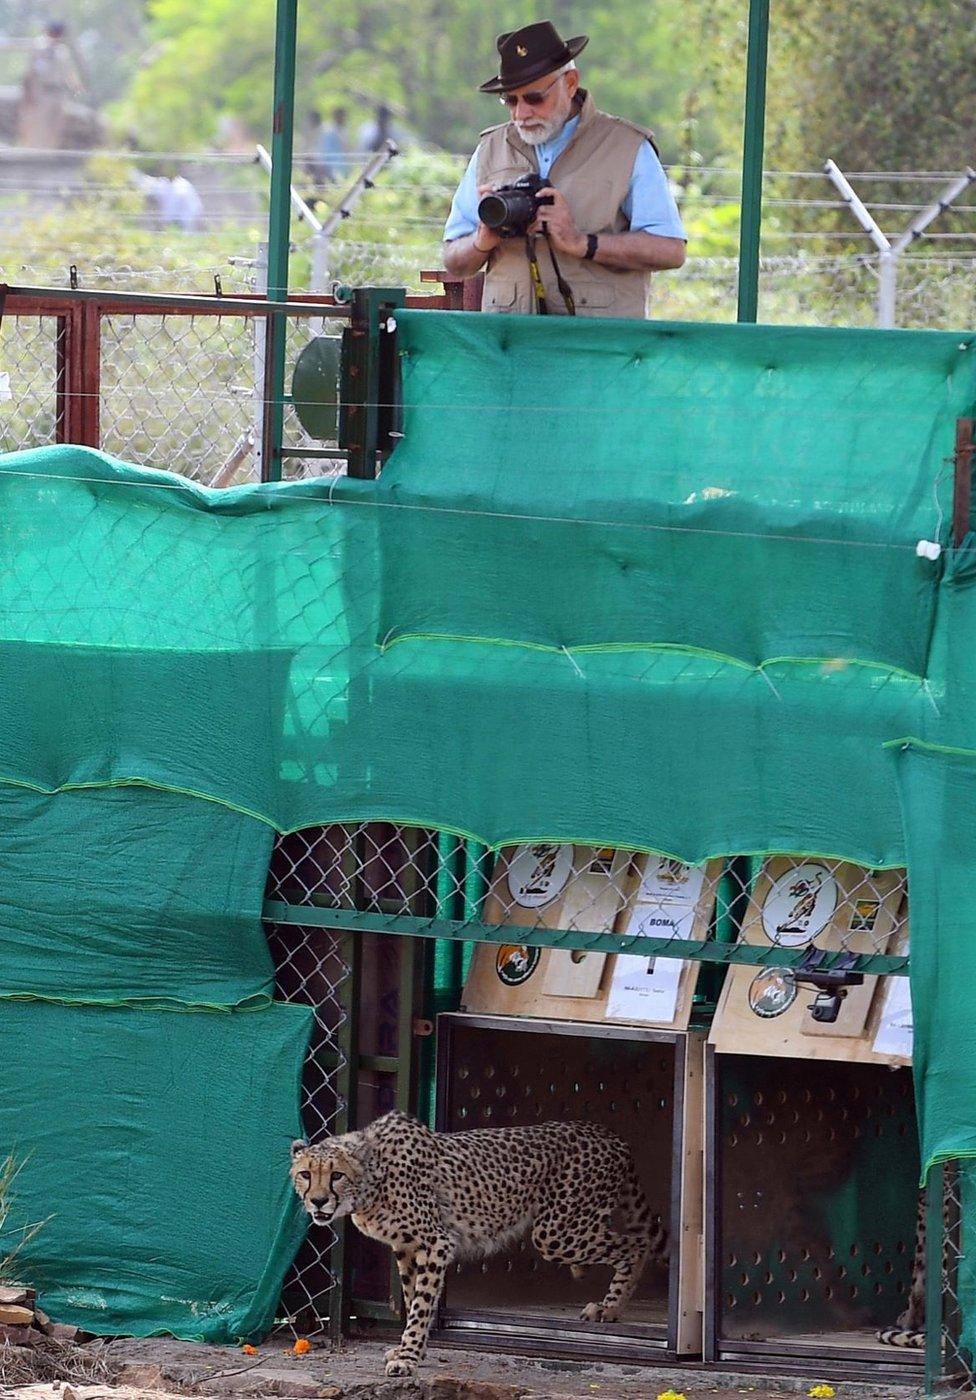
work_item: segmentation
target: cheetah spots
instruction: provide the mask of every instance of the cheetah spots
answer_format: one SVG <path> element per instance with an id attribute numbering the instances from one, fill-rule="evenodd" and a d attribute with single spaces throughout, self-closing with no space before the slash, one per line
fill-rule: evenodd
<path id="1" fill-rule="evenodd" d="M 508 1247 L 528 1231 L 542 1256 L 569 1265 L 574 1278 L 582 1278 L 587 1264 L 609 1265 L 614 1272 L 605 1298 L 583 1310 L 586 1321 L 615 1321 L 634 1290 L 647 1257 L 662 1233 L 653 1228 L 627 1145 L 607 1130 L 589 1123 L 549 1123 L 527 1127 L 437 1134 L 407 1115 L 392 1112 L 360 1131 L 307 1150 L 320 1161 L 341 1150 L 349 1159 L 356 1180 L 352 1215 L 359 1230 L 392 1246 L 403 1290 L 407 1321 L 399 1346 L 390 1349 L 385 1358 L 388 1376 L 412 1376 L 423 1358 L 447 1271 L 458 1258 L 479 1258 Z M 615 1213 L 624 1218 L 627 1234 L 610 1228 Z"/>

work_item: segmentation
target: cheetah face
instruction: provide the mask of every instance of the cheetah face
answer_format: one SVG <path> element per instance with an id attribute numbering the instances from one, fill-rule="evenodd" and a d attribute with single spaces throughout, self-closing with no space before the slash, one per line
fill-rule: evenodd
<path id="1" fill-rule="evenodd" d="M 326 1140 L 320 1143 L 309 1144 L 303 1140 L 293 1141 L 291 1151 L 292 1162 L 290 1174 L 296 1191 L 315 1224 L 325 1225 L 354 1211 L 356 1188 L 362 1176 L 362 1164 L 338 1146 L 335 1140 Z"/>

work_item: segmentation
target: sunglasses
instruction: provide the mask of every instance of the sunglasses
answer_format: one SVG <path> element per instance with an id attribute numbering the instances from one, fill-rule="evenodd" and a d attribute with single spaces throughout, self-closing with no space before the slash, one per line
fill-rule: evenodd
<path id="1" fill-rule="evenodd" d="M 531 107 L 537 107 L 541 105 L 549 92 L 566 74 L 559 73 L 544 89 L 524 92 L 518 94 L 508 93 L 500 95 L 499 101 L 513 111 L 520 101 Z"/>

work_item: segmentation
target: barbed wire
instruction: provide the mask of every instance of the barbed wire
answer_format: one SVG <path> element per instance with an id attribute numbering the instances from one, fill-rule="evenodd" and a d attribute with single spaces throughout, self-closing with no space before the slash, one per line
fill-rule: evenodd
<path id="1" fill-rule="evenodd" d="M 133 150 L 129 148 L 67 148 L 15 147 L 0 152 L 0 166 L 7 161 L 20 162 L 29 157 L 92 159 L 107 158 L 139 162 L 153 160 L 175 160 L 194 163 L 234 164 L 245 167 L 256 165 L 256 157 L 252 151 L 226 152 L 207 150 Z M 957 169 L 870 170 L 844 170 L 848 179 L 884 181 L 945 181 L 961 173 Z M 718 174 L 741 178 L 742 168 L 738 166 L 676 162 L 664 162 L 666 170 L 696 174 Z M 779 178 L 824 180 L 823 168 L 811 170 L 790 170 L 767 168 L 762 172 L 764 179 Z M 423 154 L 467 162 L 472 151 L 455 152 L 422 143 L 411 143 L 403 152 L 415 150 Z M 321 158 L 314 149 L 295 148 L 292 162 L 302 160 L 315 161 Z M 354 169 L 359 156 L 369 155 L 367 151 L 347 153 L 344 168 Z"/>

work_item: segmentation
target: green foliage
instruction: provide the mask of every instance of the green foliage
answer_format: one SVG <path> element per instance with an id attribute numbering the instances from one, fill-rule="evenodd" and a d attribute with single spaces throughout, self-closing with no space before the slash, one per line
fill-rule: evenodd
<path id="1" fill-rule="evenodd" d="M 893 5 L 887 0 L 782 0 L 773 8 L 767 165 L 790 169 L 816 168 L 829 156 L 847 171 L 956 170 L 972 162 L 976 143 L 976 91 L 973 38 L 976 27 L 976 0 L 913 0 L 909 6 Z"/>
<path id="2" fill-rule="evenodd" d="M 336 0 L 326 9 L 307 7 L 300 15 L 296 114 L 300 133 L 306 132 L 311 110 L 327 111 L 339 102 L 348 107 L 353 131 L 379 98 L 391 102 L 421 139 L 452 151 L 470 151 L 480 129 L 504 118 L 496 101 L 476 90 L 495 68 L 495 36 L 503 21 L 496 11 L 466 0 Z M 666 157 L 676 160 L 691 140 L 709 157 L 735 148 L 738 117 L 724 110 L 735 101 L 739 80 L 726 81 L 725 66 L 741 67 L 743 35 L 732 0 L 661 0 L 649 11 L 610 0 L 584 14 L 558 0 L 536 1 L 519 12 L 524 23 L 548 15 L 569 35 L 584 26 L 592 40 L 581 61 L 584 79 L 603 107 L 654 128 Z M 154 44 L 117 117 L 138 132 L 143 146 L 172 149 L 212 138 L 222 110 L 244 118 L 258 138 L 268 133 L 273 74 L 274 0 L 258 0 L 243 9 L 227 0 L 150 0 L 149 15 Z"/>
<path id="3" fill-rule="evenodd" d="M 146 200 L 130 177 L 130 163 L 113 157 L 97 156 L 86 162 L 86 174 L 99 188 L 26 221 L 0 219 L 0 265 L 8 281 L 63 286 L 68 264 L 78 263 L 81 285 L 123 285 L 129 290 L 212 293 L 214 272 L 221 272 L 229 290 L 228 255 L 254 256 L 259 240 L 267 235 L 265 222 L 223 226 L 194 234 L 175 228 L 158 229 L 145 219 Z"/>
<path id="4" fill-rule="evenodd" d="M 683 215 L 683 222 L 689 242 L 698 258 L 737 257 L 739 230 L 739 207 L 737 202 L 730 201 L 710 207 L 702 205 L 695 206 L 692 200 L 689 207 L 694 211 Z"/>
<path id="5" fill-rule="evenodd" d="M 310 148 L 310 113 L 346 104 L 353 132 L 377 100 L 387 100 L 421 140 L 455 152 L 471 151 L 481 128 L 504 118 L 495 100 L 476 89 L 495 67 L 494 34 L 506 23 L 551 17 L 565 34 L 587 31 L 591 39 L 579 65 L 600 106 L 654 128 L 666 160 L 712 165 L 739 159 L 748 7 L 744 0 L 659 0 L 650 8 L 609 0 L 582 9 L 563 0 L 529 0 L 515 17 L 469 0 L 334 0 L 329 7 L 302 7 L 299 26 L 296 149 Z M 976 138 L 972 50 L 976 0 L 914 0 L 908 10 L 883 0 L 780 0 L 772 7 L 766 162 L 770 168 L 817 169 L 828 154 L 851 169 L 954 169 L 971 160 Z M 222 112 L 242 118 L 257 138 L 268 137 L 273 74 L 274 0 L 256 0 L 245 8 L 229 0 L 148 0 L 151 47 L 115 116 L 135 131 L 144 147 L 183 149 L 212 139 Z"/>

